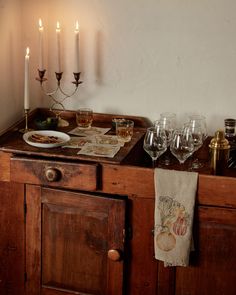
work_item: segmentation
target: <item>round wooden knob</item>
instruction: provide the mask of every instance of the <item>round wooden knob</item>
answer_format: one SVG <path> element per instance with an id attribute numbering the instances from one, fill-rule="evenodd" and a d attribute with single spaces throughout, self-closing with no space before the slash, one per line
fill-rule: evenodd
<path id="1" fill-rule="evenodd" d="M 59 170 L 55 168 L 47 168 L 46 172 L 45 173 L 46 178 L 49 182 L 58 181 L 60 178 L 61 174 Z"/>
<path id="2" fill-rule="evenodd" d="M 110 249 L 108 252 L 108 258 L 113 261 L 117 261 L 121 260 L 121 254 L 119 250 L 114 249 Z"/>

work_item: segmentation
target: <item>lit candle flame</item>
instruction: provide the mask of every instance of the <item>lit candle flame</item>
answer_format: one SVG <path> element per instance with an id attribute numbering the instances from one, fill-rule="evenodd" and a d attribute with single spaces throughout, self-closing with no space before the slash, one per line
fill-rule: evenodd
<path id="1" fill-rule="evenodd" d="M 56 31 L 59 32 L 60 32 L 60 24 L 58 20 L 56 26 Z"/>
<path id="2" fill-rule="evenodd" d="M 29 57 L 29 53 L 30 53 L 29 47 L 27 47 L 26 50 L 26 57 Z"/>
<path id="3" fill-rule="evenodd" d="M 43 20 L 39 19 L 39 29 L 43 29 L 42 21 Z"/>
<path id="4" fill-rule="evenodd" d="M 77 20 L 76 23 L 76 27 L 75 28 L 76 32 L 79 32 L 79 24 Z"/>

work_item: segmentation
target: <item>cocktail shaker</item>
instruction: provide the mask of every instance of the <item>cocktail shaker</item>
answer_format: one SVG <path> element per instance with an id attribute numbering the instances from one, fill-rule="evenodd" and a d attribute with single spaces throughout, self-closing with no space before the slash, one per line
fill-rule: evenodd
<path id="1" fill-rule="evenodd" d="M 230 147 L 229 142 L 225 137 L 225 135 L 224 131 L 220 130 L 219 130 L 215 132 L 215 137 L 213 137 L 209 145 L 210 151 L 210 159 L 211 173 L 215 175 L 223 175 L 224 171 L 227 166 L 227 162 L 229 158 Z"/>

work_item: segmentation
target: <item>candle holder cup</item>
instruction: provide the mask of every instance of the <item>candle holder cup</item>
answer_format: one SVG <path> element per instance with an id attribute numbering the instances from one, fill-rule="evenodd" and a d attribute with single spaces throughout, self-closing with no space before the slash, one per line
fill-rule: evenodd
<path id="1" fill-rule="evenodd" d="M 33 130 L 33 129 L 28 128 L 28 114 L 30 110 L 28 109 L 24 109 L 25 115 L 25 128 L 20 129 L 18 130 L 22 133 L 26 133 Z"/>

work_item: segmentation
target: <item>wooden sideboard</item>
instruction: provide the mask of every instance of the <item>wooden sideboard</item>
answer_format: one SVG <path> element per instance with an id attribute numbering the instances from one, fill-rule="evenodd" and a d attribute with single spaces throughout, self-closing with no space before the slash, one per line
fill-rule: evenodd
<path id="1" fill-rule="evenodd" d="M 0 196 L 1 200 L 0 221 L 0 294 L 23 294 L 32 295 L 36 294 L 59 295 L 77 294 L 122 295 L 196 295 L 223 294 L 232 295 L 236 293 L 236 180 L 234 171 L 228 171 L 229 176 L 210 176 L 208 167 L 200 172 L 199 179 L 193 232 L 195 251 L 190 254 L 190 267 L 164 267 L 163 263 L 154 259 L 153 234 L 155 193 L 153 184 L 154 170 L 150 167 L 151 161 L 142 149 L 142 142 L 145 131 L 150 122 L 142 118 L 132 117 L 135 121 L 135 131 L 133 139 L 112 159 L 78 156 L 75 150 L 58 148 L 54 149 L 41 149 L 27 145 L 18 131 L 24 124 L 23 120 L 17 123 L 3 134 L 0 139 Z M 94 124 L 100 126 L 110 126 L 112 115 L 96 114 Z M 38 109 L 31 113 L 30 123 L 33 128 L 33 119 L 39 114 L 48 110 Z M 64 114 L 70 122 L 70 129 L 75 123 L 73 111 Z M 49 171 L 54 175 L 48 178 Z M 203 152 L 203 157 L 207 158 L 207 154 Z M 178 164 L 173 167 L 178 169 Z"/>

